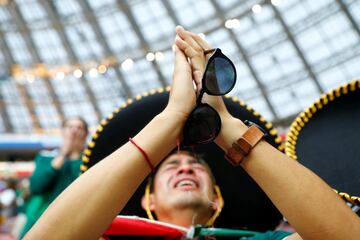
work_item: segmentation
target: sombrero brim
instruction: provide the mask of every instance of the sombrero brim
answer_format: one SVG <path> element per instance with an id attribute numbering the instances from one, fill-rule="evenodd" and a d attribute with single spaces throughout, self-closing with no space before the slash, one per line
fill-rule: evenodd
<path id="1" fill-rule="evenodd" d="M 343 199 L 353 204 L 360 205 L 360 145 L 360 80 L 357 80 L 332 90 L 325 94 L 297 117 L 290 128 L 286 143 L 286 154 L 292 158 L 298 161 L 313 171 L 326 181 L 329 185 L 335 189 Z"/>
<path id="2" fill-rule="evenodd" d="M 203 154 L 205 159 L 212 169 L 218 185 L 220 186 L 225 202 L 224 208 L 220 216 L 216 222 L 216 227 L 240 227 L 260 231 L 272 229 L 277 226 L 282 216 L 262 190 L 241 167 L 234 167 L 224 159 L 224 154 L 222 150 L 213 143 L 194 148 L 194 152 Z M 82 171 L 86 170 L 127 142 L 129 138 L 137 134 L 153 117 L 164 109 L 168 100 L 168 92 L 161 89 L 159 91 L 147 93 L 134 100 L 129 100 L 127 104 L 121 108 L 116 109 L 109 117 L 101 121 L 101 125 L 97 129 L 85 152 L 83 160 Z M 243 102 L 233 98 L 225 98 L 224 100 L 229 111 L 232 115 L 243 120 L 249 120 L 256 123 L 268 131 L 270 136 L 269 143 L 281 150 L 284 148 L 273 126 L 257 113 Z M 120 214 L 125 215 L 136 215 L 142 217 L 146 217 L 145 212 L 141 207 L 140 200 L 144 193 L 145 181 L 144 181 Z"/>

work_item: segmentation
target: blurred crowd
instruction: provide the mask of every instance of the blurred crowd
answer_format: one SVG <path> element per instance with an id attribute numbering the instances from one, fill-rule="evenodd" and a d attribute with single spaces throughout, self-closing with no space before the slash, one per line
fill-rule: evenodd
<path id="1" fill-rule="evenodd" d="M 20 178 L 8 177 L 6 178 L 0 178 L 0 239 L 3 240 L 18 239 L 24 225 L 26 221 L 25 212 L 25 204 L 29 196 L 29 178 Z"/>

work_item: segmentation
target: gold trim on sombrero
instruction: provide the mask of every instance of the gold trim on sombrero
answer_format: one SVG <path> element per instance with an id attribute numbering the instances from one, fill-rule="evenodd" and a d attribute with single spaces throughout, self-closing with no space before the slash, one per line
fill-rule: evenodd
<path id="1" fill-rule="evenodd" d="M 285 152 L 291 159 L 297 160 L 296 147 L 298 136 L 303 127 L 309 122 L 312 117 L 326 105 L 335 100 L 335 98 L 340 98 L 340 97 L 356 90 L 360 90 L 360 79 L 359 79 L 343 85 L 339 87 L 335 88 L 324 94 L 311 105 L 297 116 L 293 122 L 290 127 L 289 132 L 286 138 L 285 147 Z M 360 197 L 356 196 L 350 196 L 348 193 L 340 192 L 334 189 L 335 192 L 343 199 L 353 204 L 360 205 Z"/>
<path id="2" fill-rule="evenodd" d="M 101 120 L 99 125 L 96 127 L 96 131 L 92 134 L 92 138 L 91 139 L 88 143 L 86 149 L 84 150 L 84 154 L 82 158 L 82 164 L 80 168 L 82 173 L 83 173 L 88 170 L 89 166 L 88 165 L 90 161 L 89 160 L 92 154 L 92 150 L 95 146 L 96 145 L 96 141 L 98 138 L 100 134 L 108 124 L 113 117 L 117 114 L 123 109 L 124 109 L 136 101 L 138 101 L 145 97 L 153 95 L 157 93 L 160 93 L 164 91 L 164 88 L 160 88 L 156 89 L 153 89 L 148 92 L 143 93 L 142 95 L 138 95 L 133 99 L 130 98 L 126 100 L 126 101 L 122 106 L 117 108 L 105 118 Z M 166 87 L 166 91 L 170 91 L 170 87 Z"/>
<path id="3" fill-rule="evenodd" d="M 113 117 L 117 114 L 130 105 L 135 102 L 152 95 L 164 92 L 164 91 L 169 92 L 170 90 L 170 85 L 165 88 L 152 89 L 146 92 L 141 95 L 137 95 L 134 99 L 129 98 L 121 107 L 117 108 L 110 114 L 106 118 L 101 120 L 99 125 L 96 127 L 96 131 L 92 135 L 92 139 L 88 143 L 86 148 L 84 151 L 84 155 L 82 159 L 81 172 L 84 173 L 89 167 L 88 165 L 90 161 L 89 160 L 92 154 L 92 149 L 96 146 L 96 141 L 101 133 L 108 124 Z M 269 122 L 262 116 L 256 111 L 242 100 L 240 100 L 236 97 L 232 97 L 227 95 L 225 97 L 240 105 L 242 107 L 246 108 L 252 115 L 258 119 L 263 123 L 264 123 L 267 129 L 270 133 L 270 135 L 275 136 L 277 135 L 277 131 L 273 126 L 271 122 Z M 277 144 L 277 148 L 281 151 L 284 151 L 285 146 L 282 142 L 280 137 L 278 135 L 275 139 L 275 143 Z"/>

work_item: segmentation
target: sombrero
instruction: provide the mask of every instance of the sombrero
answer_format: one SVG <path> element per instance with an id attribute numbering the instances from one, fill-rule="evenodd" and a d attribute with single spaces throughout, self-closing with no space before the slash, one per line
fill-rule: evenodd
<path id="1" fill-rule="evenodd" d="M 224 159 L 224 152 L 213 143 L 201 146 L 197 147 L 193 151 L 202 154 L 212 170 L 217 182 L 222 192 L 225 203 L 225 205 L 220 216 L 215 223 L 215 227 L 234 227 L 259 231 L 274 229 L 282 218 L 282 216 L 262 190 L 259 187 L 241 167 L 234 167 Z M 84 152 L 83 163 L 80 170 L 85 171 L 127 142 L 129 138 L 137 134 L 154 116 L 162 111 L 167 103 L 169 94 L 168 90 L 158 89 L 149 92 L 130 100 L 123 106 L 117 109 L 101 122 Z M 280 138 L 270 122 L 268 122 L 257 112 L 243 102 L 235 98 L 228 97 L 224 99 L 229 112 L 234 116 L 244 120 L 249 120 L 257 124 L 268 132 L 269 137 L 268 142 L 280 150 L 284 149 Z M 140 217 L 146 217 L 145 211 L 141 207 L 140 200 L 144 192 L 146 180 L 145 180 L 121 212 L 120 215 L 136 215 Z"/>
<path id="2" fill-rule="evenodd" d="M 353 204 L 360 205 L 360 117 L 360 80 L 356 80 L 332 90 L 324 94 L 309 107 L 305 111 L 301 112 L 291 125 L 287 138 L 285 151 L 287 155 L 301 163 L 313 171 L 327 182 L 345 200 Z"/>

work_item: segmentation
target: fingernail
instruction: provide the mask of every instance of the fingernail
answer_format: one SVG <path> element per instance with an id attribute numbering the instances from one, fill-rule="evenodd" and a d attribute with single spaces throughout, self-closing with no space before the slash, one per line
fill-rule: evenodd
<path id="1" fill-rule="evenodd" d="M 184 29 L 181 25 L 177 25 L 176 28 L 176 30 L 180 30 Z"/>

